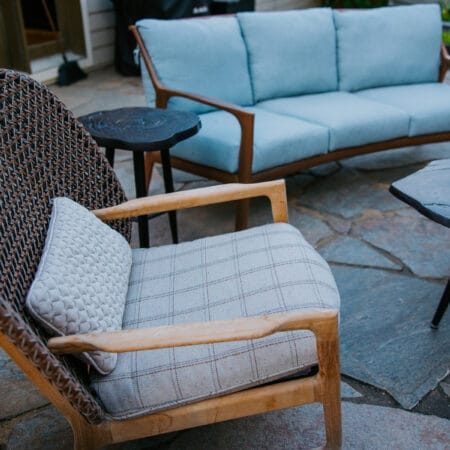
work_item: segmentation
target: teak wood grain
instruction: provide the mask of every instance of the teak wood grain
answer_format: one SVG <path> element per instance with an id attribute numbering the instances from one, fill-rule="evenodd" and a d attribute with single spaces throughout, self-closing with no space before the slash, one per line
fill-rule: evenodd
<path id="1" fill-rule="evenodd" d="M 49 349 L 56 354 L 79 353 L 87 351 L 118 352 L 127 352 L 214 343 L 255 339 L 265 337 L 276 333 L 303 329 L 316 330 L 337 317 L 338 311 L 328 310 L 311 309 L 297 313 L 284 313 L 227 320 L 166 326 L 138 329 L 121 330 L 106 332 L 73 335 L 51 338 L 48 342 Z"/>
<path id="2" fill-rule="evenodd" d="M 288 222 L 288 213 L 287 208 L 285 184 L 284 180 L 278 180 L 263 183 L 251 184 L 230 184 L 214 186 L 152 196 L 130 200 L 119 205 L 92 211 L 97 217 L 105 221 L 136 216 L 141 215 L 195 207 L 240 200 L 264 196 L 269 198 L 271 204 L 272 214 L 274 222 Z"/>

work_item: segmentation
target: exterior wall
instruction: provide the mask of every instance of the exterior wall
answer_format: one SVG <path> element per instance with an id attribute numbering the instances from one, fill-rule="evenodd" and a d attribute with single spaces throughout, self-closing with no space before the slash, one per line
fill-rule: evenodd
<path id="1" fill-rule="evenodd" d="M 87 0 L 88 25 L 88 29 L 92 54 L 92 60 L 90 66 L 91 67 L 113 63 L 114 58 L 114 39 L 115 15 L 113 5 L 110 0 Z"/>
<path id="2" fill-rule="evenodd" d="M 299 9 L 322 6 L 322 0 L 255 0 L 255 10 L 260 11 L 278 10 Z"/>

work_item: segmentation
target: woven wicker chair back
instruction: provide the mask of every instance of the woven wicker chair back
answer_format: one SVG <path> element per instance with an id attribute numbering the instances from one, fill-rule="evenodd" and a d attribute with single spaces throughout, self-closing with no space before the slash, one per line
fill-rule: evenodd
<path id="1" fill-rule="evenodd" d="M 29 318 L 24 309 L 24 302 L 38 265 L 44 245 L 51 209 L 51 199 L 60 196 L 67 196 L 90 209 L 114 205 L 127 199 L 114 173 L 92 139 L 62 103 L 44 86 L 26 76 L 15 71 L 0 69 L 0 186 L 1 191 L 0 260 L 1 267 L 0 282 L 0 329 L 58 389 L 90 423 L 102 422 L 104 412 L 86 387 L 86 368 L 72 357 L 58 358 L 48 351 L 46 346 L 47 334 Z M 131 224 L 127 221 L 117 221 L 110 224 L 129 240 Z"/>

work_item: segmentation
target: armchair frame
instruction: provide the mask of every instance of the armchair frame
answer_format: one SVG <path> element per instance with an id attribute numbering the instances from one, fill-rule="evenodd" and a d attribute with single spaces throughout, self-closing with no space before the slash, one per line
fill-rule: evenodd
<path id="1" fill-rule="evenodd" d="M 193 427 L 320 401 L 324 409 L 327 449 L 337 449 L 341 447 L 340 373 L 339 368 L 338 315 L 336 310 L 311 310 L 300 313 L 290 313 L 221 321 L 221 332 L 217 334 L 217 322 L 184 325 L 53 338 L 48 341 L 48 347 L 55 353 L 77 352 L 97 348 L 107 351 L 118 352 L 257 338 L 283 331 L 302 329 L 311 330 L 316 336 L 319 371 L 314 376 L 257 387 L 161 412 L 122 421 L 107 418 L 98 424 L 90 424 L 58 390 L 4 334 L 0 332 L 0 345 L 70 423 L 74 434 L 74 445 L 77 450 L 97 449 L 106 445 Z M 172 210 L 228 201 L 242 200 L 260 196 L 267 196 L 271 203 L 274 222 L 287 222 L 287 205 L 284 181 L 274 181 L 255 185 L 235 184 L 217 186 L 133 200 L 115 206 L 92 211 L 102 220 L 111 220 L 165 210 Z"/>
<path id="2" fill-rule="evenodd" d="M 409 146 L 450 141 L 450 132 L 428 134 L 414 137 L 404 137 L 360 146 L 345 148 L 317 156 L 307 158 L 252 174 L 254 123 L 254 114 L 247 111 L 241 107 L 197 94 L 172 89 L 163 85 L 159 80 L 150 55 L 136 26 L 129 27 L 136 40 L 143 60 L 155 91 L 156 101 L 156 108 L 166 108 L 170 97 L 181 97 L 214 107 L 232 114 L 239 123 L 241 130 L 241 137 L 238 169 L 237 173 L 230 173 L 183 159 L 179 157 L 171 157 L 172 167 L 226 183 L 234 182 L 247 183 L 257 182 L 275 179 L 296 173 L 301 170 L 322 164 L 354 156 Z M 236 229 L 247 228 L 249 204 L 248 200 L 244 200 L 238 203 L 236 214 Z M 439 83 L 444 81 L 446 72 L 450 69 L 450 57 L 443 42 L 441 48 L 441 63 L 439 69 Z M 146 180 L 149 185 L 152 170 L 154 161 L 159 161 L 159 156 L 155 152 L 146 154 Z"/>

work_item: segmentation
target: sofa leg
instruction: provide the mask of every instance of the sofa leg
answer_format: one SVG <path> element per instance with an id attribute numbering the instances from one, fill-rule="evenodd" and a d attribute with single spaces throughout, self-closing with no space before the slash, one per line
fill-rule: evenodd
<path id="1" fill-rule="evenodd" d="M 250 203 L 249 199 L 245 199 L 237 202 L 236 206 L 235 227 L 236 231 L 243 230 L 247 228 L 248 228 L 249 208 Z"/>

